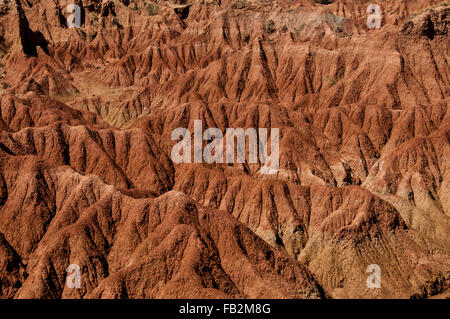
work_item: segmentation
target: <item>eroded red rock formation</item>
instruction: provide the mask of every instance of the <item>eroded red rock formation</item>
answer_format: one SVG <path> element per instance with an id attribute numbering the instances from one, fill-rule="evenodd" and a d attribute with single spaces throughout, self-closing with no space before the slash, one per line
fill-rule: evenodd
<path id="1" fill-rule="evenodd" d="M 450 93 L 449 44 L 449 3 L 430 0 L 379 0 L 383 16 L 381 29 L 368 29 L 366 0 L 337 0 L 327 5 L 311 0 L 289 1 L 240 0 L 232 1 L 182 1 L 16 0 L 0 3 L 0 130 L 0 298 L 222 298 L 424 297 L 448 295 L 450 280 L 450 121 L 448 107 Z M 280 169 L 275 176 L 260 175 L 260 164 L 175 164 L 170 158 L 172 130 L 179 127 L 193 129 L 194 120 L 202 120 L 203 128 L 280 128 Z M 79 264 L 83 278 L 80 290 L 66 287 L 67 265 Z M 81 7 L 81 28 L 66 28 L 67 6 L 73 2 Z M 381 266 L 381 289 L 368 289 L 366 267 L 372 263 Z"/>

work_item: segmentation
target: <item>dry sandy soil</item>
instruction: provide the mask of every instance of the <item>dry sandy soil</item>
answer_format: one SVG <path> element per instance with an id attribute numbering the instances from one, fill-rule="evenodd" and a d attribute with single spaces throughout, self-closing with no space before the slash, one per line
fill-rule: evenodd
<path id="1" fill-rule="evenodd" d="M 448 298 L 450 294 L 450 134 L 449 1 L 417 0 L 377 0 L 383 15 L 381 29 L 367 28 L 368 0 L 337 0 L 325 5 L 312 0 L 158 0 L 1 0 L 0 13 L 0 298 Z M 193 129 L 194 120 L 202 120 L 204 128 L 280 128 L 280 169 L 276 175 L 261 175 L 261 164 L 175 164 L 171 158 L 171 132 L 178 127 Z M 79 4 L 82 13 L 81 28 L 67 28 L 67 4 Z M 368 265 L 380 265 L 382 287 L 371 289 L 366 286 Z M 67 287 L 68 265 L 79 264 L 82 278 L 79 290 Z"/>

